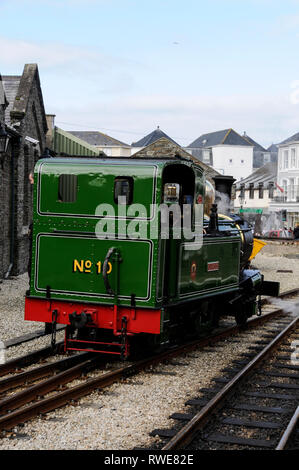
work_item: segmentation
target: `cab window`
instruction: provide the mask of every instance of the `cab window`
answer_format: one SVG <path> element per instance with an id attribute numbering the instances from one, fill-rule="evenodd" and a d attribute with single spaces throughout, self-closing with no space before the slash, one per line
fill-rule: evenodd
<path id="1" fill-rule="evenodd" d="M 61 174 L 59 177 L 58 194 L 58 198 L 60 202 L 64 202 L 71 203 L 76 202 L 77 198 L 77 175 L 67 174 Z"/>
<path id="2" fill-rule="evenodd" d="M 133 178 L 129 177 L 117 177 L 116 179 L 115 177 L 114 188 L 114 201 L 117 205 L 119 203 L 128 205 L 132 203 L 133 197 Z"/>

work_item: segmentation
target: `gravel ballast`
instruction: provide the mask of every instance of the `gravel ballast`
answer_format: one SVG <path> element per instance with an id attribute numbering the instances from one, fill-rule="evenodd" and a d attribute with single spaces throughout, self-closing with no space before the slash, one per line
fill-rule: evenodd
<path id="1" fill-rule="evenodd" d="M 200 395 L 199 389 L 211 386 L 215 377 L 220 375 L 223 368 L 230 366 L 233 360 L 239 358 L 242 352 L 250 352 L 251 339 L 260 339 L 263 329 L 253 331 L 241 333 L 238 337 L 242 341 L 237 343 L 226 341 L 213 351 L 205 350 L 196 352 L 185 357 L 180 357 L 179 361 L 188 363 L 188 367 L 161 365 L 155 369 L 164 372 L 175 372 L 176 375 L 153 374 L 145 372 L 131 378 L 120 384 L 114 384 L 103 391 L 95 392 L 81 399 L 75 406 L 70 405 L 49 413 L 44 417 L 26 423 L 14 431 L 24 434 L 23 438 L 13 437 L 5 437 L 0 440 L 0 450 L 13 449 L 52 450 L 56 449 L 127 450 L 136 447 L 154 446 L 160 439 L 148 435 L 155 428 L 171 428 L 176 421 L 168 418 L 174 412 L 186 412 L 185 401 Z M 5 280 L 0 286 L 0 339 L 5 340 L 39 329 L 42 325 L 35 322 L 24 322 L 24 294 L 28 287 L 28 278 L 25 274 L 11 280 Z M 256 257 L 253 262 L 254 267 L 262 270 L 266 280 L 281 281 L 281 291 L 298 287 L 299 264 L 298 259 L 287 258 L 282 255 L 284 246 L 273 248 L 267 245 Z M 8 352 L 17 356 L 49 344 L 51 339 L 47 336 L 15 348 L 10 348 Z M 295 245 L 287 255 L 299 254 L 299 248 Z M 279 269 L 292 270 L 292 273 L 276 273 Z"/>

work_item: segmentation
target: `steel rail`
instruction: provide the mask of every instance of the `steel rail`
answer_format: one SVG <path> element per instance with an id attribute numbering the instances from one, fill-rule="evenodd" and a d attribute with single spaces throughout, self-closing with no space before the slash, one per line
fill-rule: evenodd
<path id="1" fill-rule="evenodd" d="M 8 361 L 4 364 L 0 364 L 0 377 L 21 367 L 30 365 L 36 362 L 40 359 L 51 356 L 53 352 L 51 345 L 46 347 L 32 352 L 26 355 Z M 299 288 L 281 293 L 277 298 L 282 298 L 298 294 L 299 292 Z M 57 355 L 63 350 L 64 342 L 62 341 L 57 344 Z M 265 298 L 262 300 L 262 304 L 264 305 L 269 303 L 269 299 Z M 267 321 L 266 315 L 269 314 L 265 314 L 260 317 L 259 318 L 258 322 L 261 322 L 264 316 Z M 249 327 L 253 319 L 250 319 L 247 324 Z M 8 341 L 10 342 L 14 342 L 14 339 Z"/>
<path id="2" fill-rule="evenodd" d="M 295 429 L 296 429 L 298 421 L 299 421 L 299 406 L 298 406 L 289 423 L 278 444 L 275 450 L 285 450 Z"/>
<path id="3" fill-rule="evenodd" d="M 9 348 L 17 346 L 26 342 L 28 342 L 44 336 L 50 335 L 52 333 L 46 333 L 44 329 L 40 330 L 36 330 L 30 333 L 4 341 L 5 348 Z M 57 327 L 57 332 L 65 329 L 65 325 L 61 325 Z"/>
<path id="4" fill-rule="evenodd" d="M 81 376 L 86 369 L 94 368 L 99 362 L 100 358 L 97 356 L 80 363 L 41 382 L 17 393 L 0 400 L 0 414 L 5 411 L 9 411 L 15 409 L 32 401 L 38 397 L 46 394 L 56 389 L 60 386 L 70 382 Z"/>
<path id="5" fill-rule="evenodd" d="M 213 344 L 223 339 L 238 333 L 241 329 L 237 326 L 233 326 L 208 337 L 202 338 L 191 343 L 182 345 L 175 348 L 137 362 L 131 365 L 125 366 L 96 378 L 92 379 L 87 379 L 83 383 L 60 392 L 48 398 L 44 398 L 35 403 L 30 404 L 23 408 L 15 410 L 21 404 L 15 400 L 16 396 L 9 397 L 6 401 L 0 402 L 0 411 L 9 410 L 11 411 L 0 418 L 0 429 L 9 429 L 18 424 L 34 417 L 41 413 L 45 413 L 67 404 L 72 400 L 75 400 L 90 393 L 96 389 L 106 387 L 119 380 L 134 375 L 142 370 L 184 353 Z M 38 384 L 18 394 L 22 404 L 29 403 L 32 399 L 32 391 L 34 398 L 53 389 L 62 383 L 65 384 L 76 378 L 80 377 L 80 368 L 77 366 L 67 371 L 59 374 L 54 377 L 47 380 L 51 384 Z M 280 309 L 255 318 L 249 321 L 247 326 L 250 328 L 263 323 L 284 312 Z"/>
<path id="6" fill-rule="evenodd" d="M 222 388 L 189 422 L 164 446 L 162 450 L 172 450 L 179 449 L 188 444 L 193 440 L 194 433 L 201 429 L 205 423 L 209 420 L 211 415 L 216 409 L 220 408 L 225 400 L 236 388 L 252 371 L 260 363 L 278 346 L 280 342 L 292 332 L 297 326 L 299 322 L 299 318 L 296 318 L 280 333 L 253 359 Z"/>
<path id="7" fill-rule="evenodd" d="M 54 362 L 39 366 L 35 368 L 28 371 L 21 372 L 9 377 L 0 380 L 0 393 L 2 393 L 17 387 L 20 385 L 28 383 L 28 382 L 47 377 L 48 376 L 55 372 L 64 370 L 71 367 L 76 364 L 83 361 L 92 356 L 90 353 L 83 353 L 85 352 L 68 357 L 64 358 Z"/>
<path id="8" fill-rule="evenodd" d="M 21 368 L 22 367 L 31 365 L 40 360 L 53 355 L 53 350 L 51 346 L 47 346 L 38 350 L 36 350 L 18 358 L 12 359 L 3 364 L 0 365 L 0 377 L 8 373 L 12 372 Z M 56 344 L 57 350 L 58 355 L 62 350 L 64 345 L 63 341 Z"/>

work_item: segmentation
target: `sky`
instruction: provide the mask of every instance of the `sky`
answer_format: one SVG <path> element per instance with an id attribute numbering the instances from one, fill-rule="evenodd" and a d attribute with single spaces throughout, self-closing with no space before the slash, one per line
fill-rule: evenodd
<path id="1" fill-rule="evenodd" d="M 244 2 L 234 0 L 0 0 L 0 74 L 5 75 L 21 75 L 25 63 L 38 63 L 46 114 L 55 114 L 55 124 L 65 130 L 98 130 L 129 144 L 137 141 L 158 127 L 182 146 L 187 146 L 202 134 L 232 127 L 241 134 L 245 133 L 265 147 L 283 140 L 299 131 L 299 0 L 248 0 Z"/>

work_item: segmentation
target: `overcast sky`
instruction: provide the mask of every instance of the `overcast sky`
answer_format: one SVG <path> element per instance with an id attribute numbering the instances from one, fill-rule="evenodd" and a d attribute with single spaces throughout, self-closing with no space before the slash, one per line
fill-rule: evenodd
<path id="1" fill-rule="evenodd" d="M 299 131 L 299 0 L 249 0 L 245 2 L 234 0 L 0 0 L 1 31 L 0 36 L 0 74 L 5 75 L 21 75 L 25 63 L 38 63 L 46 112 L 56 115 L 56 125 L 66 130 L 99 130 L 130 144 L 152 131 L 158 126 L 181 145 L 186 146 L 202 134 L 231 127 L 241 134 L 246 131 L 248 135 L 266 147 L 282 140 Z"/>

